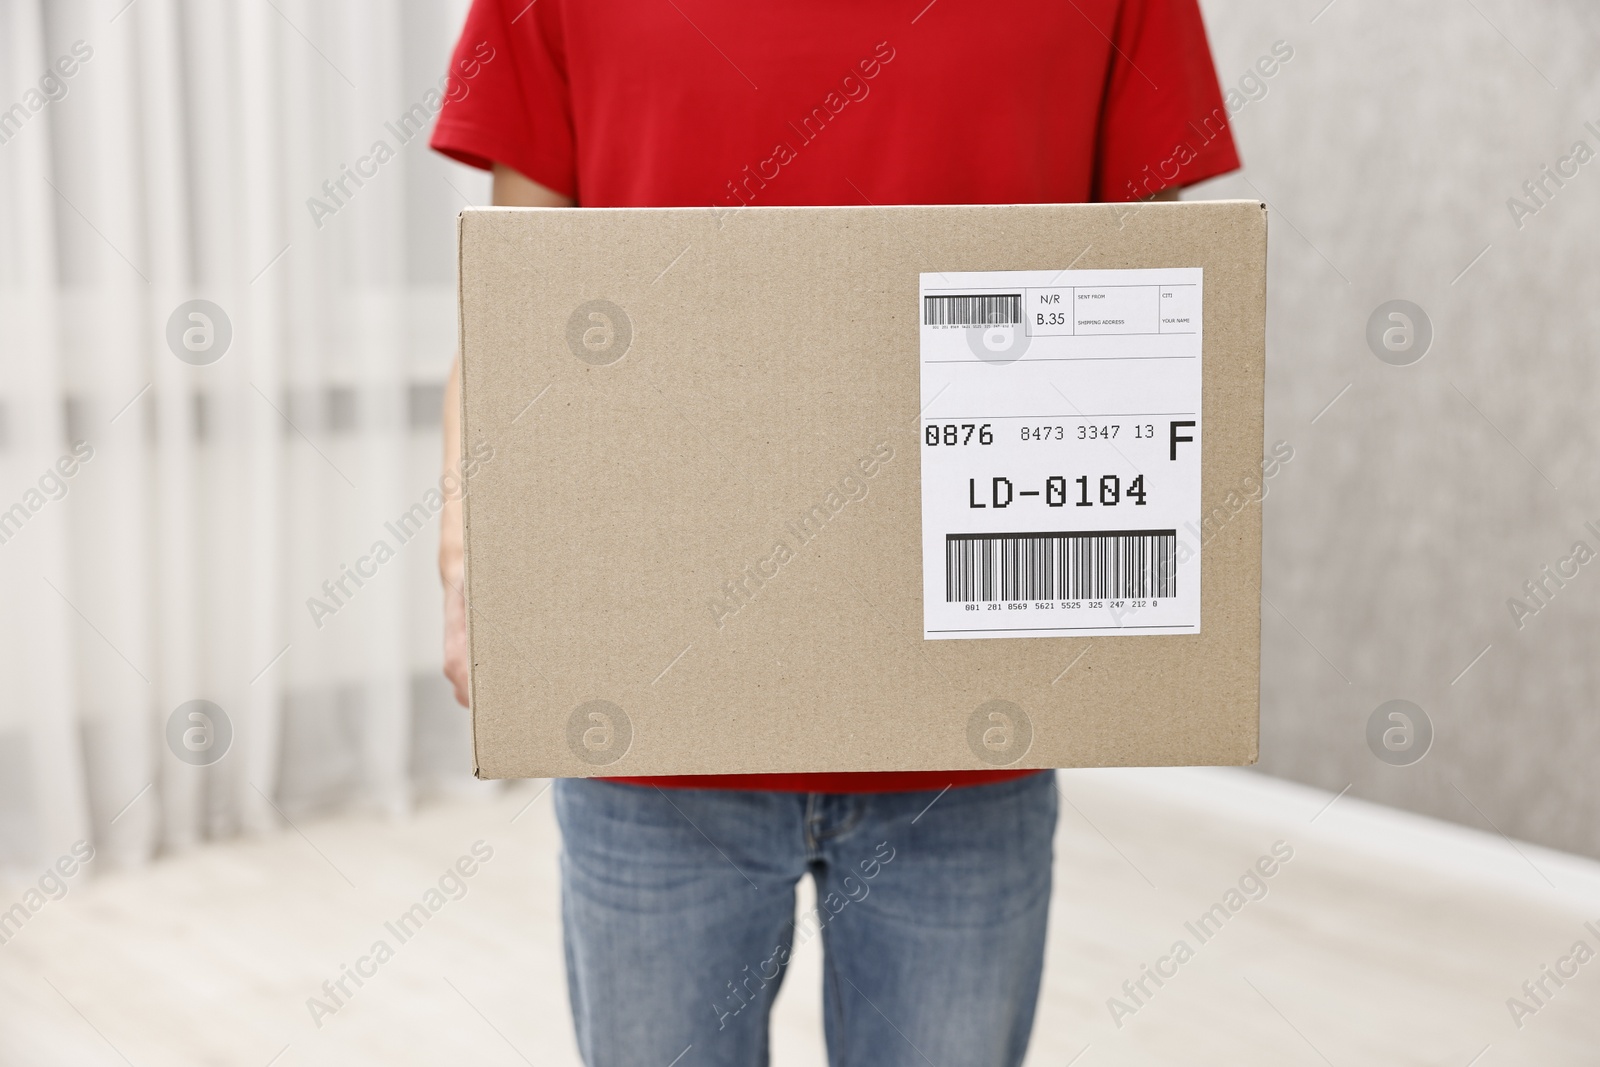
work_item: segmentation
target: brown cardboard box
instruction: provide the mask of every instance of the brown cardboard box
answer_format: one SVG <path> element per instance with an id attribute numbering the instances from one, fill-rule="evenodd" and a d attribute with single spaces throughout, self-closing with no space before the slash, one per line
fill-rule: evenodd
<path id="1" fill-rule="evenodd" d="M 1112 205 L 693 209 L 469 209 L 459 219 L 464 454 L 478 459 L 465 504 L 475 760 L 480 778 L 507 777 L 1253 763 L 1258 739 L 1260 508 L 1247 499 L 1262 470 L 1266 219 L 1264 204 L 1236 201 Z M 989 454 L 948 449 L 922 413 L 972 389 L 925 400 L 922 346 L 934 313 L 918 281 L 927 272 L 1067 270 L 1200 268 L 1204 303 L 1198 415 L 1198 524 L 1175 529 L 1203 558 L 1195 629 L 1159 634 L 925 640 L 922 469 Z M 1095 514 L 1139 515 L 1130 478 L 1082 485 L 1087 511 L 1061 505 L 1063 480 L 1025 503 L 1050 522 Z M 953 604 L 972 619 L 1073 618 L 1105 617 L 1104 601 Z M 1145 447 L 1142 408 L 1108 445 L 1143 470 L 1180 453 L 1180 430 L 1152 423 L 1159 444 Z M 1078 310 L 1066 330 L 1132 330 L 1131 320 Z M 987 468 L 960 486 L 974 509 L 990 503 Z M 995 477 L 994 498 L 1012 500 L 1012 482 Z M 1113 433 L 1078 418 L 1065 432 Z M 1069 410 L 1042 388 L 1046 415 Z M 1067 299 L 1095 308 L 1090 285 Z M 1132 337 L 1100 345 L 1175 344 Z M 990 423 L 1011 442 L 1016 421 Z"/>

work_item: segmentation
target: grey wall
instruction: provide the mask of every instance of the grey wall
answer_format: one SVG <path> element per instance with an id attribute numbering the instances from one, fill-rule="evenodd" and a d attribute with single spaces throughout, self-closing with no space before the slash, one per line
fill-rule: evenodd
<path id="1" fill-rule="evenodd" d="M 1600 10 L 1575 0 L 1533 4 L 1478 0 L 1412 6 L 1357 0 L 1252 3 L 1204 4 L 1221 79 L 1232 85 L 1280 39 L 1295 53 L 1233 118 L 1247 169 L 1199 188 L 1197 196 L 1260 196 L 1271 204 L 1267 442 L 1290 441 L 1296 455 L 1272 485 L 1265 507 L 1261 770 L 1566 849 L 1600 856 L 1600 723 L 1594 713 L 1600 678 L 1600 558 L 1587 564 L 1519 627 L 1507 605 L 1540 570 L 1570 555 L 1577 540 L 1600 553 L 1600 502 L 1592 460 L 1600 440 L 1595 361 L 1600 322 L 1600 157 L 1584 166 L 1518 227 L 1506 201 L 1581 141 L 1600 154 Z M 1368 748 L 1365 725 L 1376 706 L 1395 697 L 1416 702 L 1434 725 L 1432 751 L 1411 766 L 1386 766 Z M 1424 358 L 1407 367 L 1381 363 L 1364 339 L 1369 314 L 1395 297 L 1416 302 L 1430 318 L 1435 336 Z"/>

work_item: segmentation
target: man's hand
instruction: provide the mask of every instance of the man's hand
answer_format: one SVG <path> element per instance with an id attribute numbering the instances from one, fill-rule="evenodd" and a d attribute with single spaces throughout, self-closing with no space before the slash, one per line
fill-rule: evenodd
<path id="1" fill-rule="evenodd" d="M 442 569 L 444 608 L 444 673 L 452 684 L 456 700 L 464 707 L 469 707 L 469 668 L 466 623 L 466 605 L 462 581 L 463 577 L 461 560 L 458 550 L 452 574 Z"/>
<path id="2" fill-rule="evenodd" d="M 456 700 L 464 707 L 470 707 L 469 664 L 464 587 L 463 521 L 461 498 L 447 496 L 442 510 L 438 562 L 443 589 L 444 651 L 444 673 L 453 685 Z M 443 470 L 453 477 L 461 477 L 462 495 L 468 490 L 460 466 L 461 445 L 459 428 L 460 362 L 458 356 L 452 366 L 445 393 L 442 423 L 444 440 Z"/>
<path id="3" fill-rule="evenodd" d="M 463 554 L 463 525 L 460 498 L 447 498 L 441 514 L 439 565 L 444 597 L 444 673 L 453 685 L 456 699 L 464 707 L 469 706 L 470 663 L 467 636 Z M 493 173 L 493 203 L 498 206 L 543 207 L 570 207 L 575 202 L 497 163 Z M 443 471 L 453 477 L 461 477 L 460 362 L 459 353 L 452 365 L 445 393 L 442 422 L 443 442 Z"/>

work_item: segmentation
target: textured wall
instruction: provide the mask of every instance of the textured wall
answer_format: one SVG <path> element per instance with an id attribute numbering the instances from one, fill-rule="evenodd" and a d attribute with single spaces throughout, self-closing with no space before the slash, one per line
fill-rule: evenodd
<path id="1" fill-rule="evenodd" d="M 1600 553 L 1600 502 L 1592 463 L 1600 436 L 1594 353 L 1600 329 L 1600 158 L 1580 165 L 1600 144 L 1600 10 L 1575 0 L 1526 6 L 1500 0 L 1401 6 L 1367 0 L 1205 3 L 1220 78 L 1233 87 L 1281 39 L 1295 50 L 1233 118 L 1247 170 L 1201 187 L 1197 196 L 1260 196 L 1272 205 L 1267 440 L 1291 442 L 1296 456 L 1273 483 L 1266 507 L 1262 771 L 1524 838 L 1600 857 L 1600 727 L 1594 713 L 1600 686 L 1600 558 L 1583 566 L 1539 605 L 1522 587 L 1572 555 L 1577 541 Z M 1418 704 L 1435 729 L 1431 752 L 1410 766 L 1386 765 L 1368 747 L 1367 720 L 1381 703 L 1398 697 Z M 1423 358 L 1404 366 L 1379 361 L 1366 338 L 1369 315 L 1391 298 L 1415 302 L 1432 322 L 1433 342 Z M 1566 157 L 1569 176 L 1534 202 L 1521 187 Z M 1516 596 L 1531 610 L 1519 620 L 1507 605 Z M 1543 877 L 1507 847 L 1508 862 Z"/>

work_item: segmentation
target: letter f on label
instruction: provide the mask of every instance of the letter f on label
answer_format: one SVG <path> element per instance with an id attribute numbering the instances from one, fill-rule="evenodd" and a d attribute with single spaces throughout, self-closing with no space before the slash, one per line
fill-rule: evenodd
<path id="1" fill-rule="evenodd" d="M 1197 424 L 1189 419 L 1182 421 L 1174 421 L 1170 423 L 1170 446 L 1169 459 L 1175 461 L 1177 457 L 1177 450 L 1178 444 L 1191 442 L 1195 439 L 1189 435 L 1182 435 L 1178 432 L 1180 428 L 1192 428 Z"/>

